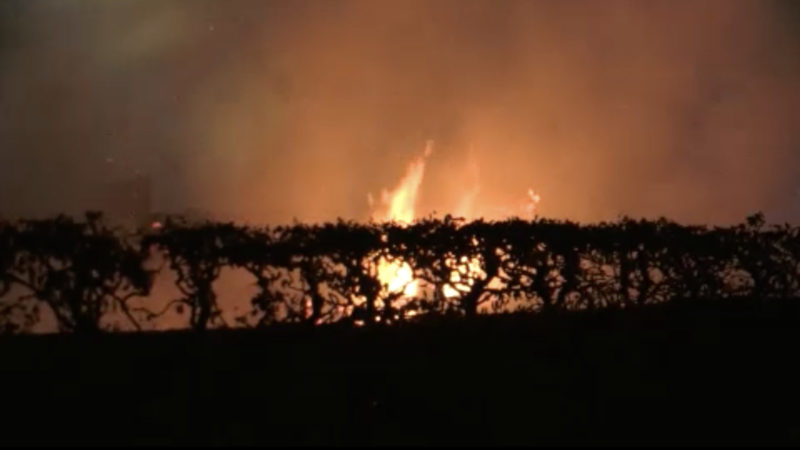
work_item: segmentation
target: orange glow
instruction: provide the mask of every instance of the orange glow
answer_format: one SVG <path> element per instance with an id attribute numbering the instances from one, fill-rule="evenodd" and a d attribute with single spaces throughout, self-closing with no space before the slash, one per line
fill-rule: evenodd
<path id="1" fill-rule="evenodd" d="M 529 200 L 525 208 L 527 215 L 532 218 L 536 213 L 536 209 L 541 199 L 540 195 L 532 189 L 528 189 L 528 198 Z"/>
<path id="2" fill-rule="evenodd" d="M 443 286 L 442 291 L 443 295 L 447 298 L 455 298 L 459 297 L 471 289 L 475 279 L 485 278 L 486 274 L 482 269 L 480 260 L 477 258 L 469 258 L 463 255 L 458 262 L 453 259 L 446 261 L 447 265 L 452 268 L 449 283 Z"/>
<path id="3" fill-rule="evenodd" d="M 404 225 L 412 223 L 416 218 L 416 205 L 425 170 L 425 159 L 431 155 L 434 145 L 430 140 L 426 145 L 424 155 L 416 158 L 409 165 L 405 174 L 396 187 L 392 191 L 383 190 L 381 199 L 382 209 L 372 214 L 373 220 L 394 222 Z M 381 300 L 391 295 L 401 294 L 401 298 L 397 300 L 395 306 L 402 306 L 420 293 L 420 280 L 415 279 L 413 270 L 409 263 L 398 259 L 380 257 L 377 264 L 377 276 L 383 287 Z M 442 294 L 447 298 L 458 298 L 470 290 L 476 279 L 483 279 L 488 275 L 483 271 L 480 259 L 461 256 L 459 260 L 451 259 L 445 262 L 452 271 L 450 278 L 442 288 Z M 480 191 L 478 181 L 478 166 L 473 161 L 470 165 L 472 187 L 463 193 L 454 211 L 456 215 L 469 220 L 473 219 L 474 203 Z M 533 189 L 529 189 L 523 209 L 529 218 L 533 218 L 541 198 Z M 406 311 L 406 318 L 417 314 L 412 311 Z M 372 197 L 368 196 L 369 204 L 373 205 Z"/>
<path id="4" fill-rule="evenodd" d="M 453 210 L 453 214 L 457 217 L 469 219 L 475 217 L 475 204 L 477 197 L 480 193 L 479 174 L 479 167 L 475 159 L 470 156 L 469 161 L 470 180 L 471 187 L 463 192 L 456 206 Z"/>
<path id="5" fill-rule="evenodd" d="M 415 297 L 418 292 L 418 281 L 414 280 L 412 268 L 407 262 L 387 259 L 382 257 L 378 262 L 377 272 L 379 280 L 384 287 L 387 294 L 394 294 L 402 292 L 403 296 L 411 298 Z"/>
<path id="6" fill-rule="evenodd" d="M 406 173 L 399 183 L 391 192 L 383 190 L 381 199 L 385 209 L 383 213 L 374 214 L 373 218 L 379 221 L 391 221 L 403 224 L 411 224 L 415 218 L 415 210 L 419 189 L 423 179 L 425 167 L 425 160 L 433 151 L 433 142 L 428 140 L 423 156 L 416 158 L 408 167 Z M 379 280 L 384 287 L 384 297 L 391 294 L 402 293 L 405 298 L 414 298 L 419 290 L 419 282 L 413 278 L 413 270 L 407 262 L 388 259 L 382 256 L 377 263 L 377 275 Z"/>
<path id="7" fill-rule="evenodd" d="M 397 186 L 390 192 L 384 189 L 382 193 L 382 202 L 385 208 L 385 212 L 373 215 L 373 218 L 379 221 L 394 221 L 399 223 L 410 224 L 415 218 L 415 209 L 419 188 L 423 179 L 425 167 L 425 159 L 432 153 L 433 145 L 432 141 L 428 141 L 423 156 L 417 158 L 409 165 L 405 175 Z"/>

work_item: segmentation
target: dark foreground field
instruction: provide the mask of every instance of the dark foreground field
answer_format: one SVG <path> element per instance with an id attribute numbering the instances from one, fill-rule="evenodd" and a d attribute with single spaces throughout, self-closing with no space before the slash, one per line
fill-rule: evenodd
<path id="1" fill-rule="evenodd" d="M 377 329 L 296 326 L 259 331 L 185 332 L 140 335 L 5 337 L 0 340 L 3 444 L 240 443 L 423 443 L 446 444 L 524 443 L 800 443 L 800 367 L 797 363 L 800 332 L 800 301 L 752 301 L 673 304 L 636 310 L 529 316 L 499 316 Z"/>

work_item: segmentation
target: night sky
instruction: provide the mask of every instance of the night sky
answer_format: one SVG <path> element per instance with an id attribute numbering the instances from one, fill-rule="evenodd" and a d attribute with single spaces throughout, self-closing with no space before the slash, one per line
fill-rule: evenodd
<path id="1" fill-rule="evenodd" d="M 394 186 L 429 138 L 435 142 L 421 187 L 419 211 L 447 213 L 477 181 L 477 212 L 490 216 L 523 198 L 529 186 L 542 193 L 541 215 L 585 221 L 613 219 L 622 214 L 721 224 L 740 221 L 753 211 L 765 211 L 768 221 L 800 221 L 800 9 L 797 2 L 741 1 L 471 1 L 465 0 L 399 1 L 83 0 L 19 1 L 0 1 L 0 216 L 75 213 L 92 206 L 107 184 L 143 173 L 152 176 L 155 209 L 172 213 L 196 207 L 226 218 L 269 223 L 299 220 L 368 219 L 367 195 Z"/>

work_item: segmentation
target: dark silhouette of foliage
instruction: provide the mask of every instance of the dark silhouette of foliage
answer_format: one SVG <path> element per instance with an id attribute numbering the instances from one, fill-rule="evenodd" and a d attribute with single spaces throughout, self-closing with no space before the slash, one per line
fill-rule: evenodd
<path id="1" fill-rule="evenodd" d="M 17 226 L 10 243 L 11 250 L 4 259 L 5 285 L 16 284 L 26 289 L 30 293 L 17 299 L 18 305 L 33 298 L 46 305 L 53 313 L 61 330 L 82 333 L 94 333 L 100 331 L 102 317 L 109 312 L 118 311 L 124 314 L 134 327 L 140 327 L 128 308 L 128 300 L 135 296 L 146 296 L 149 291 L 151 278 L 144 268 L 137 248 L 121 237 L 113 230 L 104 225 L 100 213 L 87 213 L 85 221 L 76 221 L 63 215 L 51 220 L 28 220 L 20 222 Z M 34 312 L 38 314 L 38 304 Z"/>
<path id="2" fill-rule="evenodd" d="M 787 225 L 767 226 L 762 215 L 751 216 L 745 223 L 732 227 L 686 226 L 663 219 L 651 221 L 624 217 L 615 222 L 585 225 L 545 219 L 466 222 L 449 216 L 442 219 L 427 218 L 411 224 L 346 222 L 254 228 L 222 223 L 189 224 L 179 219 L 170 219 L 160 228 L 139 233 L 139 247 L 102 225 L 99 216 L 90 214 L 83 223 L 65 217 L 0 225 L 0 293 L 7 294 L 15 284 L 24 287 L 39 301 L 52 309 L 62 330 L 98 330 L 101 317 L 113 307 L 123 312 L 138 327 L 127 305 L 128 297 L 146 294 L 153 275 L 140 267 L 151 250 L 163 251 L 182 296 L 158 311 L 146 310 L 147 319 L 154 320 L 171 308 L 189 313 L 188 325 L 196 330 L 225 325 L 214 285 L 223 267 L 243 268 L 255 278 L 257 291 L 251 300 L 252 310 L 238 318 L 239 326 L 260 326 L 280 322 L 331 323 L 345 320 L 356 324 L 388 323 L 449 314 L 471 317 L 485 313 L 627 308 L 667 301 L 694 301 L 740 297 L 795 298 L 800 292 L 800 229 Z M 412 271 L 415 294 L 393 286 L 378 274 L 381 264 L 407 265 Z M 36 315 L 29 297 L 4 304 L 4 323 L 15 323 L 10 313 L 28 317 Z M 8 332 L 24 329 L 22 325 L 5 325 Z"/>
<path id="3" fill-rule="evenodd" d="M 207 222 L 202 224 L 188 224 L 179 219 L 172 219 L 167 221 L 161 229 L 145 236 L 142 242 L 143 249 L 156 248 L 165 252 L 169 267 L 175 272 L 177 279 L 176 285 L 182 294 L 181 298 L 172 301 L 159 313 L 152 313 L 151 317 L 157 317 L 174 305 L 180 313 L 187 307 L 189 311 L 189 324 L 192 329 L 200 331 L 206 329 L 210 325 L 224 324 L 213 286 L 214 281 L 218 278 L 222 268 L 230 263 L 232 250 L 236 247 L 240 234 L 240 228 L 232 224 L 220 224 Z"/>
<path id="4" fill-rule="evenodd" d="M 16 298 L 10 295 L 14 282 L 14 271 L 19 255 L 17 247 L 17 231 L 15 227 L 5 222 L 0 222 L 0 330 L 7 333 L 11 333 L 28 330 L 39 320 L 38 306 L 32 297 Z"/>
<path id="5" fill-rule="evenodd" d="M 5 222 L 0 222 L 0 297 L 6 295 L 10 289 L 11 283 L 9 274 L 14 264 L 16 256 L 16 252 L 14 244 L 15 240 L 15 228 Z"/>

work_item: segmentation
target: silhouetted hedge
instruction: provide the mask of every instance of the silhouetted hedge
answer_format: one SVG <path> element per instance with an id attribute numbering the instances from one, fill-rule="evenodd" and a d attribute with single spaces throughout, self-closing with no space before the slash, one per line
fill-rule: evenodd
<path id="1" fill-rule="evenodd" d="M 585 225 L 564 221 L 544 220 L 464 221 L 450 217 L 420 220 L 411 225 L 344 222 L 257 228 L 227 223 L 188 223 L 177 218 L 167 220 L 161 227 L 129 233 L 106 226 L 98 213 L 88 213 L 83 221 L 62 216 L 52 219 L 0 223 L 0 325 L 5 332 L 27 331 L 39 320 L 42 307 L 50 309 L 61 331 L 92 333 L 109 328 L 101 321 L 107 314 L 121 314 L 135 330 L 169 310 L 185 313 L 186 326 L 196 330 L 230 326 L 263 326 L 278 322 L 302 322 L 313 324 L 347 321 L 357 325 L 388 324 L 434 315 L 472 316 L 483 313 L 620 308 L 662 302 L 747 297 L 768 298 L 796 298 L 800 289 L 800 227 L 766 225 L 760 213 L 733 227 L 684 226 L 664 219 L 653 221 L 624 218 L 616 222 Z M 252 275 L 257 289 L 248 310 L 233 325 L 224 322 L 214 285 L 224 267 L 242 269 Z M 130 299 L 148 297 L 156 273 L 167 270 L 174 272 L 180 297 L 165 304 L 131 308 Z M 413 274 L 414 286 L 389 286 L 378 271 L 402 266 Z M 166 264 L 159 268 L 146 268 L 154 255 L 162 255 Z"/>

